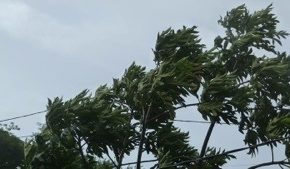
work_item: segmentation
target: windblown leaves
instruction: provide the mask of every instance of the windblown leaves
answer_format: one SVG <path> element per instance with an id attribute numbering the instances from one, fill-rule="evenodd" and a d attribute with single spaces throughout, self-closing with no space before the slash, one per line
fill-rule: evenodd
<path id="1" fill-rule="evenodd" d="M 47 123 L 50 129 L 66 142 L 66 137 L 73 137 L 74 141 L 80 140 L 87 144 L 87 152 L 91 153 L 100 157 L 110 149 L 114 149 L 116 147 L 122 147 L 127 154 L 131 148 L 132 150 L 135 144 L 127 139 L 133 135 L 134 135 L 134 131 L 129 127 L 129 115 L 126 113 L 128 109 L 116 105 L 114 101 L 114 96 L 111 90 L 104 85 L 97 89 L 95 96 L 87 95 L 87 91 L 83 91 L 73 99 L 63 103 L 62 100 L 57 98 L 48 106 L 49 112 L 47 116 Z"/>
<path id="2" fill-rule="evenodd" d="M 161 159 L 159 161 L 159 166 L 157 167 L 161 168 L 170 165 L 179 163 L 188 160 L 198 157 L 198 153 L 196 149 L 189 145 L 189 141 L 188 140 L 189 138 L 188 133 L 181 132 L 178 128 L 174 127 L 172 123 L 166 123 L 168 124 L 162 126 L 157 130 L 148 134 L 148 138 L 146 144 L 145 145 L 147 150 L 151 150 L 151 151 L 157 159 Z M 184 166 L 188 167 L 192 165 L 188 162 L 187 164 L 183 164 L 179 166 L 177 166 L 178 168 Z"/>
<path id="3" fill-rule="evenodd" d="M 202 53 L 202 49 L 205 45 L 200 44 L 200 40 L 197 35 L 198 31 L 196 31 L 196 27 L 195 26 L 191 28 L 189 28 L 183 27 L 183 28 L 176 31 L 176 32 L 172 29 L 170 28 L 160 34 L 158 34 L 157 39 L 155 50 L 154 52 L 155 56 L 155 61 L 158 64 L 162 62 L 169 61 L 173 63 L 183 58 L 188 57 L 193 59 L 194 58 L 198 56 Z"/>
<path id="4" fill-rule="evenodd" d="M 225 36 L 218 35 L 214 42 L 213 48 L 204 51 L 205 45 L 201 43 L 196 27 L 185 27 L 176 31 L 170 28 L 158 34 L 154 54 L 155 67 L 149 70 L 134 63 L 126 70 L 121 78 L 113 80 L 112 87 L 100 86 L 93 95 L 86 90 L 82 92 L 74 98 L 67 101 L 57 98 L 48 102 L 47 127 L 60 142 L 62 147 L 85 149 L 88 155 L 102 158 L 110 152 L 114 154 L 116 162 L 120 165 L 125 155 L 129 155 L 139 143 L 145 141 L 141 150 L 154 155 L 158 160 L 159 167 L 175 164 L 188 160 L 197 159 L 199 155 L 194 147 L 190 146 L 188 134 L 175 127 L 171 121 L 175 119 L 177 109 L 186 108 L 188 99 L 193 97 L 198 107 L 196 113 L 200 113 L 204 119 L 215 123 L 225 122 L 229 125 L 237 125 L 241 133 L 245 134 L 244 142 L 249 145 L 254 146 L 263 141 L 267 141 L 282 136 L 289 136 L 290 86 L 290 57 L 285 53 L 279 52 L 276 48 L 277 44 L 282 45 L 281 39 L 288 35 L 285 31 L 277 30 L 278 20 L 272 12 L 272 5 L 262 10 L 252 13 L 248 11 L 244 4 L 227 13 L 225 17 L 218 20 L 219 24 L 225 28 Z M 203 168 L 220 168 L 228 160 L 235 157 L 228 155 L 224 155 L 205 160 Z M 218 155 L 225 151 L 210 147 L 206 152 L 207 156 Z M 193 163 L 188 162 L 177 166 L 177 168 L 183 168 L 196 167 Z M 287 158 L 289 156 L 289 142 L 285 142 Z M 40 138 L 35 140 L 39 146 L 46 143 L 42 143 Z M 144 140 L 141 140 L 141 131 L 145 131 Z M 249 153 L 254 154 L 256 149 L 251 149 Z M 261 57 L 260 51 L 264 51 L 265 55 Z M 276 142 L 270 145 L 275 146 Z"/>

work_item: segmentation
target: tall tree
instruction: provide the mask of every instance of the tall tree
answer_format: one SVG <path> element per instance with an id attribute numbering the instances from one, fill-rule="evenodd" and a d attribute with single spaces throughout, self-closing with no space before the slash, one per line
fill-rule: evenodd
<path id="1" fill-rule="evenodd" d="M 207 144 L 216 124 L 223 123 L 238 126 L 241 133 L 245 135 L 245 143 L 249 146 L 250 154 L 256 153 L 259 146 L 267 144 L 272 150 L 278 143 L 286 144 L 286 157 L 290 157 L 289 149 L 290 101 L 290 58 L 285 52 L 281 52 L 276 49 L 276 45 L 281 45 L 281 38 L 285 38 L 288 34 L 284 31 L 277 30 L 278 19 L 271 13 L 272 5 L 265 9 L 252 13 L 248 11 L 244 4 L 228 12 L 225 17 L 221 18 L 218 22 L 225 30 L 225 34 L 217 36 L 212 47 L 208 48 L 202 44 L 195 26 L 189 28 L 184 27 L 176 31 L 170 28 L 158 34 L 154 54 L 155 68 L 148 70 L 134 63 L 128 68 L 120 79 L 114 79 L 111 87 L 105 85 L 98 88 L 94 94 L 90 93 L 86 90 L 82 92 L 74 98 L 67 101 L 57 98 L 48 102 L 47 126 L 57 139 L 62 140 L 62 145 L 69 149 L 77 149 L 84 168 L 88 168 L 89 161 L 85 156 L 89 156 L 110 159 L 115 168 L 120 168 L 124 165 L 123 158 L 134 150 L 138 151 L 135 164 L 137 169 L 141 169 L 143 153 L 148 153 L 154 155 L 156 164 L 152 168 L 200 168 L 205 169 L 220 168 L 229 160 L 234 158 L 233 153 L 247 148 L 229 151 L 218 149 Z M 202 148 L 199 150 L 189 144 L 189 135 L 176 127 L 173 122 L 178 109 L 186 109 L 191 112 L 194 105 L 204 119 L 210 123 Z M 256 168 L 268 165 L 289 165 L 289 160 L 274 161 L 251 167 Z M 188 98 L 193 98 L 197 101 L 193 103 L 187 102 Z"/>

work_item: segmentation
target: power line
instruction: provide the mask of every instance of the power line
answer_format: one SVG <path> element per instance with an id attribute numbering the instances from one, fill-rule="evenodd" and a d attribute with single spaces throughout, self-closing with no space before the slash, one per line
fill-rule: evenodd
<path id="1" fill-rule="evenodd" d="M 182 165 L 182 164 L 194 162 L 201 161 L 208 159 L 209 159 L 220 156 L 232 154 L 237 152 L 242 151 L 253 148 L 255 148 L 267 145 L 275 142 L 284 140 L 289 139 L 290 139 L 290 137 L 282 137 L 284 138 L 280 138 L 264 142 L 260 143 L 261 144 L 253 145 L 249 146 L 240 148 L 227 151 L 220 154 L 206 156 L 204 157 L 193 159 L 185 161 L 183 161 L 179 163 L 172 165 L 165 166 L 160 168 L 160 169 L 164 169 L 179 166 L 177 165 Z M 144 160 L 140 162 L 142 163 L 149 163 L 158 161 L 158 159 L 153 159 L 151 160 Z M 239 164 L 237 165 L 229 165 L 232 167 L 236 167 L 253 165 L 255 164 Z M 130 162 L 122 164 L 122 166 L 133 165 L 138 163 L 136 162 Z M 28 137 L 32 137 L 35 135 L 29 135 L 25 136 L 20 136 L 20 138 L 22 137 L 26 138 Z M 267 163 L 263 163 L 259 165 L 263 165 Z M 284 161 L 283 159 L 281 162 Z M 279 162 L 278 160 L 277 164 Z M 289 162 L 286 163 L 289 164 Z"/>
<path id="2" fill-rule="evenodd" d="M 212 122 L 206 121 L 192 120 L 183 120 L 178 119 L 174 120 L 171 120 L 177 122 L 191 123 L 198 123 L 205 124 L 209 124 Z"/>
<path id="3" fill-rule="evenodd" d="M 171 120 L 177 122 L 192 123 L 209 124 L 211 124 L 211 122 L 209 121 L 195 120 L 188 120 L 174 119 L 176 120 Z M 216 123 L 219 124 L 227 124 L 229 123 L 225 123 L 219 122 L 221 123 Z M 228 124 L 232 124 L 234 123 L 230 123 Z"/>
<path id="4" fill-rule="evenodd" d="M 41 114 L 47 112 L 47 110 L 42 110 L 44 111 L 39 111 L 34 113 L 26 114 L 19 116 L 17 116 L 5 119 L 0 120 L 0 124 L 1 123 L 17 119 L 24 118 L 32 116 L 39 114 Z M 196 120 L 188 120 L 176 119 L 171 121 L 177 122 L 190 123 L 204 124 L 208 124 L 212 123 L 208 121 Z M 22 136 L 19 136 L 19 138 L 25 138 L 32 137 L 35 135 L 26 135 Z M 228 124 L 226 123 L 218 123 L 221 124 Z"/>
<path id="5" fill-rule="evenodd" d="M 208 121 L 196 120 L 187 120 L 175 119 L 177 120 L 172 120 L 172 121 L 176 122 L 191 123 L 204 124 L 208 124 L 212 123 Z M 24 136 L 19 136 L 19 138 L 23 138 L 32 137 L 35 135 L 22 135 Z M 217 123 L 220 124 L 228 124 L 226 123 Z"/>
<path id="6" fill-rule="evenodd" d="M 169 168 L 178 166 L 184 164 L 194 162 L 202 161 L 208 159 L 209 159 L 220 156 L 227 155 L 242 151 L 249 149 L 257 148 L 258 147 L 267 145 L 275 142 L 284 140 L 289 139 L 290 139 L 290 136 L 286 137 L 284 137 L 267 141 L 262 143 L 245 147 L 231 150 L 227 151 L 224 152 L 219 154 L 206 156 L 194 159 L 183 161 L 176 164 L 166 166 L 159 168 L 162 169 Z"/>
<path id="7" fill-rule="evenodd" d="M 173 120 L 171 121 L 178 122 L 191 123 L 204 124 L 208 124 L 212 123 L 208 121 L 196 120 L 187 120 L 175 119 L 177 120 Z M 23 138 L 32 137 L 35 135 L 22 135 L 24 136 L 19 136 L 19 138 Z M 228 124 L 226 123 L 218 123 L 221 124 Z"/>
<path id="8" fill-rule="evenodd" d="M 41 111 L 33 113 L 23 115 L 10 118 L 0 120 L 0 123 L 13 120 L 27 117 L 35 115 L 40 114 L 47 112 L 47 110 L 42 110 L 44 111 Z M 196 120 L 190 120 L 189 120 L 176 119 L 171 121 L 175 121 L 178 122 L 193 123 L 209 124 L 212 123 L 208 121 Z M 226 123 L 218 123 L 221 124 L 228 124 Z"/>
<path id="9" fill-rule="evenodd" d="M 23 118 L 29 117 L 32 116 L 39 114 L 41 114 L 47 112 L 47 110 L 42 110 L 44 111 L 33 112 L 35 113 L 26 114 L 19 116 L 17 116 L 5 119 L 0 120 L 0 124 L 1 123 L 9 121 L 18 119 Z M 192 123 L 204 124 L 208 124 L 212 122 L 207 121 L 195 120 L 185 120 L 177 119 L 175 120 L 171 120 L 177 122 Z M 19 138 L 25 138 L 35 136 L 33 135 L 25 135 L 23 136 L 19 136 Z M 222 124 L 228 124 L 226 123 L 219 123 Z"/>
<path id="10" fill-rule="evenodd" d="M 287 139 L 290 139 L 290 137 L 283 137 L 285 138 L 280 138 L 272 140 L 255 145 L 250 146 L 241 148 L 235 149 L 228 151 L 224 152 L 220 154 L 208 156 L 203 157 L 189 160 L 178 163 L 173 165 L 169 165 L 164 167 L 162 167 L 162 169 L 165 168 L 175 167 L 179 165 L 181 165 L 187 163 L 200 161 L 212 158 L 218 156 L 226 155 L 252 148 L 256 148 L 262 146 L 275 142 Z M 23 115 L 5 119 L 0 120 L 0 123 L 13 120 L 27 117 L 35 115 L 40 114 L 47 112 L 47 110 L 42 110 L 44 111 L 40 111 L 33 113 Z M 212 123 L 207 121 L 191 120 L 183 120 L 175 119 L 177 120 L 172 120 L 178 122 L 197 123 L 201 123 L 205 124 Z M 156 159 L 152 160 L 149 160 L 141 161 L 141 163 L 145 163 L 159 161 Z M 128 163 L 122 164 L 122 166 L 135 164 L 138 162 L 130 162 L 132 163 Z M 35 136 L 33 135 L 28 135 L 24 136 L 20 136 L 20 138 L 25 138 Z M 228 124 L 226 123 L 219 123 L 222 124 Z"/>
<path id="11" fill-rule="evenodd" d="M 267 141 L 262 143 L 245 147 L 240 148 L 227 151 L 224 152 L 219 154 L 214 155 L 210 155 L 193 159 L 188 160 L 180 162 L 176 164 L 165 166 L 160 168 L 160 169 L 164 169 L 174 167 L 176 167 L 183 164 L 195 162 L 201 161 L 209 159 L 220 156 L 227 155 L 242 151 L 249 149 L 255 148 L 267 145 L 275 142 L 284 140 L 289 139 L 290 139 L 290 136 L 286 137 L 284 137 Z M 159 160 L 157 159 L 154 159 L 150 160 L 146 160 L 140 162 L 142 163 L 146 163 L 155 162 Z M 137 162 L 128 162 L 130 163 L 126 163 L 122 164 L 122 166 L 131 165 L 137 164 Z"/>
<path id="12" fill-rule="evenodd" d="M 33 113 L 23 115 L 10 118 L 0 120 L 0 123 L 13 120 L 27 117 L 35 115 L 40 114 L 47 112 L 47 110 L 42 110 L 44 111 L 41 111 Z"/>

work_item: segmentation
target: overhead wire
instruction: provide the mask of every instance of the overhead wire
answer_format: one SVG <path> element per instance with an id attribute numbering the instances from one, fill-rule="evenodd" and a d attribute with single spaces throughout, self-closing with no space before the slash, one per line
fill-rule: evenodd
<path id="1" fill-rule="evenodd" d="M 190 123 L 208 124 L 212 124 L 211 123 L 210 121 L 194 120 L 185 120 L 179 119 L 175 119 L 171 121 L 177 122 Z M 219 124 L 227 124 L 229 123 L 218 122 L 220 123 L 216 123 Z M 232 124 L 234 123 L 230 123 L 228 124 Z"/>
<path id="2" fill-rule="evenodd" d="M 209 159 L 220 156 L 227 155 L 242 151 L 249 149 L 255 148 L 267 145 L 280 141 L 288 139 L 290 139 L 290 136 L 286 137 L 284 137 L 271 140 L 260 143 L 261 144 L 252 145 L 244 147 L 231 150 L 223 152 L 223 153 L 218 154 L 214 155 L 210 155 L 202 157 L 201 157 L 194 159 L 183 161 L 175 164 L 169 165 L 162 167 L 159 168 L 162 169 L 174 167 L 176 167 L 183 164 L 195 162 L 201 161 Z"/>
<path id="3" fill-rule="evenodd" d="M 32 116 L 39 114 L 41 114 L 47 112 L 47 110 L 42 110 L 44 111 L 39 111 L 34 113 L 26 114 L 19 116 L 17 116 L 5 119 L 0 120 L 0 124 L 1 123 L 13 120 L 27 117 Z"/>
<path id="4" fill-rule="evenodd" d="M 227 151 L 224 152 L 219 154 L 211 155 L 206 156 L 197 158 L 184 161 L 182 161 L 178 163 L 170 165 L 170 164 L 166 166 L 162 167 L 160 167 L 160 169 L 164 169 L 168 168 L 177 167 L 177 166 L 189 163 L 201 161 L 209 159 L 220 156 L 232 154 L 237 152 L 242 151 L 253 148 L 255 148 L 263 146 L 276 142 L 288 139 L 290 139 L 290 136 L 286 137 L 284 137 L 271 140 L 254 145 L 252 145 L 240 148 L 234 149 Z M 148 163 L 158 161 L 158 159 L 153 159 L 151 160 L 146 160 L 140 162 L 142 163 Z M 137 163 L 138 162 L 128 162 L 130 163 L 126 163 L 122 164 L 122 166 L 133 165 Z"/>
<path id="5" fill-rule="evenodd" d="M 41 110 L 43 111 L 33 112 L 35 113 L 26 114 L 19 116 L 17 116 L 13 117 L 0 120 L 0 124 L 1 123 L 14 120 L 28 117 L 36 115 L 45 113 L 46 112 L 48 111 L 46 110 Z M 177 122 L 190 123 L 204 124 L 208 124 L 212 123 L 208 121 L 196 120 L 188 120 L 176 119 L 171 121 Z M 33 135 L 26 135 L 22 136 L 19 136 L 19 138 L 25 138 L 35 136 Z M 221 124 L 228 124 L 226 123 L 218 123 Z"/>
<path id="6" fill-rule="evenodd" d="M 0 124 L 1 123 L 13 120 L 27 117 L 32 116 L 39 114 L 41 114 L 47 112 L 47 110 L 42 110 L 44 111 L 40 111 L 28 114 L 20 115 L 22 116 L 17 116 L 5 119 L 0 120 Z M 193 123 L 209 124 L 212 122 L 200 120 L 190 120 L 174 119 L 176 120 L 171 120 L 177 122 Z M 228 124 L 226 123 L 218 123 L 221 124 Z"/>
<path id="7" fill-rule="evenodd" d="M 184 161 L 177 164 L 166 166 L 161 168 L 175 167 L 178 165 L 179 165 L 190 162 L 195 162 L 200 160 L 204 160 L 210 158 L 212 158 L 218 156 L 230 154 L 252 148 L 256 148 L 262 146 L 275 142 L 287 139 L 290 139 L 290 137 L 285 137 L 273 140 L 272 140 L 255 145 L 241 148 L 228 151 L 225 152 L 220 154 L 210 156 L 206 156 L 202 158 L 200 158 Z M 41 110 L 43 111 L 33 112 L 35 113 L 26 114 L 19 116 L 17 116 L 0 120 L 0 123 L 18 119 L 28 117 L 47 112 L 47 110 Z M 194 120 L 185 120 L 175 119 L 177 120 L 172 120 L 178 122 L 192 123 L 207 124 L 212 123 L 208 121 Z M 155 160 L 149 160 L 141 161 L 141 163 L 145 163 L 157 161 L 157 159 L 153 159 Z M 24 135 L 19 137 L 21 138 L 33 137 L 35 135 Z M 136 164 L 136 162 L 130 162 L 132 163 L 127 163 L 122 165 L 122 166 Z M 228 124 L 226 123 L 219 123 L 222 124 Z"/>

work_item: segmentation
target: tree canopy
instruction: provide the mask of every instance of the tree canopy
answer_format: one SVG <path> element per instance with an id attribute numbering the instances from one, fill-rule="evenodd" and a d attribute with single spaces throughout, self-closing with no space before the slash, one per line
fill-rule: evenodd
<path id="1" fill-rule="evenodd" d="M 17 137 L 13 135 L 8 131 L 1 127 L 0 128 L 0 149 L 1 147 L 0 154 L 0 169 L 14 169 L 18 166 L 20 167 L 22 163 L 24 158 L 23 147 L 24 142 Z"/>
<path id="2" fill-rule="evenodd" d="M 124 157 L 129 156 L 137 160 L 130 164 L 140 169 L 143 163 L 142 158 L 143 153 L 153 154 L 154 158 L 152 168 L 186 168 L 215 169 L 220 168 L 235 157 L 233 153 L 241 150 L 225 150 L 207 145 L 215 125 L 221 123 L 238 126 L 239 130 L 245 137 L 244 141 L 249 150 L 249 154 L 255 154 L 261 145 L 267 145 L 272 149 L 279 144 L 286 144 L 285 153 L 286 160 L 268 162 L 255 166 L 251 169 L 269 165 L 289 166 L 290 153 L 289 149 L 290 119 L 290 57 L 284 52 L 277 50 L 277 46 L 282 44 L 281 40 L 289 34 L 284 31 L 277 29 L 278 20 L 272 12 L 272 4 L 264 9 L 251 13 L 244 4 L 226 13 L 226 17 L 221 17 L 218 22 L 224 28 L 225 33 L 216 37 L 212 47 L 202 44 L 196 26 L 190 27 L 184 27 L 178 30 L 168 29 L 158 34 L 155 49 L 153 50 L 155 67 L 149 70 L 142 66 L 134 63 L 126 69 L 122 77 L 114 79 L 112 85 L 102 85 L 93 93 L 85 90 L 73 98 L 66 101 L 58 97 L 48 101 L 46 120 L 46 127 L 30 146 L 29 151 L 37 151 L 30 159 L 41 157 L 47 163 L 46 168 L 53 167 L 57 162 L 61 163 L 62 168 L 73 168 L 74 161 L 79 161 L 75 167 L 87 169 L 95 167 L 96 159 L 108 159 L 114 168 L 125 167 Z M 194 113 L 200 113 L 204 120 L 210 123 L 204 142 L 200 150 L 189 143 L 189 133 L 183 131 L 174 125 L 175 116 L 181 108 Z M 130 154 L 134 151 L 138 152 L 135 158 Z M 196 100 L 189 104 L 188 100 Z"/>

